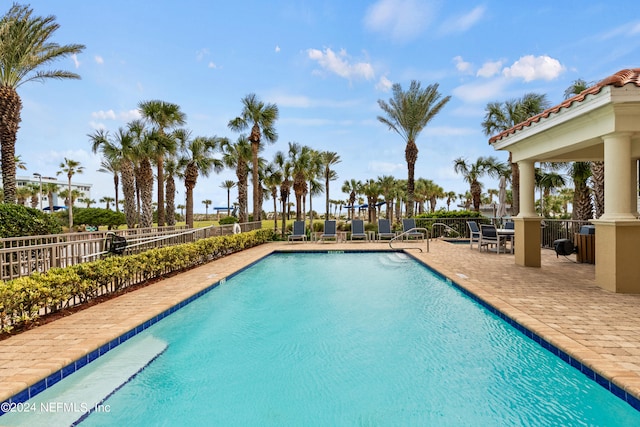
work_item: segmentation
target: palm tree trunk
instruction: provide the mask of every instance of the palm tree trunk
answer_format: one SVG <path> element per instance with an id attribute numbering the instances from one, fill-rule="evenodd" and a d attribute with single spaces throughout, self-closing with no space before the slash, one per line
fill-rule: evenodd
<path id="1" fill-rule="evenodd" d="M 137 221 L 137 213 L 136 198 L 135 181 L 134 170 L 132 162 L 128 160 L 123 160 L 121 173 L 122 179 L 123 192 L 125 203 L 125 208 L 124 206 L 127 227 L 131 229 L 135 228 Z"/>
<path id="2" fill-rule="evenodd" d="M 15 203 L 16 199 L 16 179 L 15 146 L 19 124 L 21 120 L 20 113 L 22 106 L 21 100 L 18 94 L 14 88 L 7 86 L 2 86 L 0 89 L 0 131 L 1 153 L 2 179 L 4 199 L 4 203 Z"/>
<path id="3" fill-rule="evenodd" d="M 409 140 L 406 147 L 405 151 L 405 155 L 407 163 L 408 169 L 407 192 L 407 217 L 412 218 L 414 215 L 414 202 L 415 198 L 414 194 L 415 186 L 415 164 L 417 160 L 418 150 L 417 146 L 413 140 Z"/>
<path id="4" fill-rule="evenodd" d="M 164 205 L 165 201 L 164 192 L 164 165 L 163 167 L 164 160 L 163 156 L 160 156 L 156 159 L 157 163 L 157 183 L 158 181 L 157 195 L 158 227 L 164 226 L 166 221 L 165 216 L 165 212 Z"/>
<path id="5" fill-rule="evenodd" d="M 591 162 L 590 164 L 592 177 L 594 198 L 595 206 L 595 218 L 597 219 L 601 217 L 604 213 L 604 162 L 599 161 L 597 162 Z"/>
<path id="6" fill-rule="evenodd" d="M 253 202 L 253 221 L 261 221 L 261 200 L 260 191 L 259 172 L 258 153 L 259 145 L 259 141 L 253 141 L 253 139 L 251 143 L 252 153 L 252 166 Z"/>
<path id="7" fill-rule="evenodd" d="M 153 226 L 153 172 L 151 164 L 148 159 L 143 159 L 140 164 L 140 168 L 141 188 L 140 188 L 142 208 L 140 223 L 141 227 L 145 228 L 149 228 Z"/>
<path id="8" fill-rule="evenodd" d="M 172 176 L 168 176 L 165 182 L 166 204 L 166 222 L 168 226 L 175 226 L 176 222 L 175 215 L 175 181 Z"/>
<path id="9" fill-rule="evenodd" d="M 519 174 L 519 167 L 517 163 L 512 163 L 512 156 L 510 152 L 508 161 L 511 165 L 511 171 L 512 197 L 511 212 L 511 216 L 518 216 L 520 209 L 520 201 Z"/>

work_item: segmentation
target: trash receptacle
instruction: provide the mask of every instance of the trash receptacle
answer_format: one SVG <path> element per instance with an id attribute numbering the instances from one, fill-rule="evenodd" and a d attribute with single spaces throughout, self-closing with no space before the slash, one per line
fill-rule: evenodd
<path id="1" fill-rule="evenodd" d="M 595 227 L 592 225 L 581 226 L 580 233 L 575 234 L 575 241 L 577 250 L 576 261 L 582 263 L 588 263 L 595 264 Z"/>

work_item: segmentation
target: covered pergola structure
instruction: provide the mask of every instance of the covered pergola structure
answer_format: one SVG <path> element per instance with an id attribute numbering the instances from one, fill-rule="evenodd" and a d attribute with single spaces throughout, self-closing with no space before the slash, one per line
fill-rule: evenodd
<path id="1" fill-rule="evenodd" d="M 542 218 L 535 212 L 535 162 L 604 161 L 605 181 L 605 199 L 604 214 L 598 219 L 594 219 L 596 242 L 595 263 L 596 283 L 606 290 L 623 293 L 640 293 L 640 221 L 638 217 L 638 160 L 640 156 L 640 68 L 622 70 L 575 96 L 491 138 L 488 142 L 497 150 L 511 151 L 512 161 L 519 165 L 520 175 L 520 213 L 514 218 L 515 226 L 516 264 L 531 267 L 541 267 L 541 240 L 540 225 Z"/>

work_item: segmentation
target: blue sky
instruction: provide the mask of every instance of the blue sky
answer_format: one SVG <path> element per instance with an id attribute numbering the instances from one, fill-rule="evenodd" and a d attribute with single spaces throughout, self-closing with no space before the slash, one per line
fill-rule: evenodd
<path id="1" fill-rule="evenodd" d="M 396 0 L 360 1 L 200 1 L 111 0 L 98 2 L 82 0 L 33 0 L 29 2 L 37 15 L 55 15 L 60 27 L 53 38 L 58 44 L 79 43 L 87 46 L 80 55 L 54 63 L 51 68 L 71 70 L 81 75 L 81 80 L 30 82 L 17 89 L 23 101 L 22 120 L 15 149 L 29 168 L 18 175 L 54 176 L 65 156 L 81 162 L 86 171 L 74 180 L 93 184 L 92 199 L 114 195 L 111 176 L 97 172 L 101 158 L 91 152 L 88 135 L 101 127 L 113 132 L 137 116 L 136 109 L 140 101 L 158 99 L 180 105 L 194 136 L 224 136 L 235 140 L 239 135 L 228 130 L 227 122 L 241 112 L 241 99 L 250 93 L 279 106 L 278 141 L 262 152 L 267 161 L 291 142 L 338 153 L 343 161 L 335 167 L 339 178 L 331 184 L 331 199 L 347 198 L 339 191 L 344 180 L 364 180 L 389 174 L 406 180 L 405 140 L 377 121 L 379 99 L 388 100 L 393 82 L 407 88 L 413 79 L 425 86 L 438 82 L 441 93 L 452 99 L 419 136 L 416 176 L 432 180 L 448 191 L 464 193 L 469 187 L 453 170 L 453 159 L 462 156 L 472 161 L 481 156 L 493 155 L 504 161 L 508 153 L 493 151 L 481 129 L 486 103 L 519 97 L 528 92 L 546 93 L 552 105 L 562 101 L 564 90 L 577 78 L 594 83 L 622 69 L 640 67 L 640 20 L 635 1 L 619 1 L 614 11 L 610 2 L 546 1 L 539 2 Z M 205 212 L 201 201 L 210 198 L 215 206 L 226 205 L 226 190 L 219 188 L 222 181 L 236 178 L 231 170 L 199 179 L 194 192 L 195 212 Z M 497 182 L 484 178 L 485 189 L 497 188 Z M 314 200 L 315 210 L 322 210 L 324 195 Z M 184 200 L 184 187 L 179 184 L 177 201 Z M 264 208 L 272 210 L 272 201 L 267 201 Z M 10 2 L 3 2 L 5 14 Z"/>

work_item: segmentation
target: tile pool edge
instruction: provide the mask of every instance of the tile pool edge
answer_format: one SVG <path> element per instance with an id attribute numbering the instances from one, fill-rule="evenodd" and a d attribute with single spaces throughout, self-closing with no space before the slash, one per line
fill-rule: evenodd
<path id="1" fill-rule="evenodd" d="M 598 372 L 597 368 L 588 366 L 585 361 L 580 360 L 579 356 L 572 355 L 568 352 L 546 339 L 501 310 L 497 308 L 490 302 L 481 297 L 465 286 L 459 283 L 415 256 L 410 251 L 405 253 L 448 283 L 492 313 L 500 318 L 521 333 L 538 344 L 543 348 L 559 358 L 614 395 L 627 403 L 639 412 L 640 410 L 640 394 L 637 394 L 630 390 L 625 389 L 624 385 L 616 383 L 614 379 Z"/>

